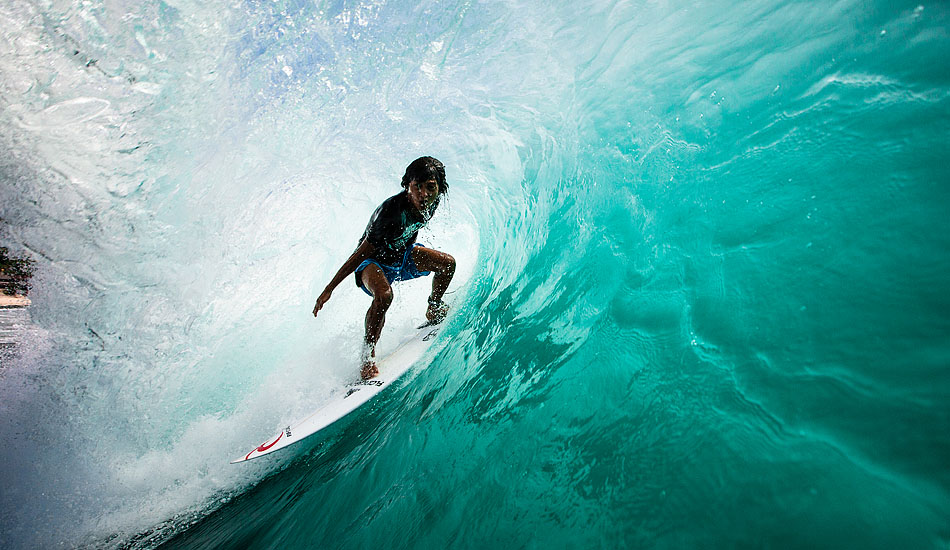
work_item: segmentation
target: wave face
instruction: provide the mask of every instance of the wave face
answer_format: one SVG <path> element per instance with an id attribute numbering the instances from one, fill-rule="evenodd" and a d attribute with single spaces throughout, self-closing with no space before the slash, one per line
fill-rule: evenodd
<path id="1" fill-rule="evenodd" d="M 30 328 L 0 368 L 1 535 L 5 547 L 423 548 L 762 547 L 938 548 L 950 545 L 950 276 L 950 170 L 944 158 L 950 129 L 950 11 L 944 2 L 620 2 L 190 1 L 5 1 L 0 8 L 0 237 L 3 245 L 37 259 Z M 281 425 L 310 411 L 353 374 L 367 299 L 347 280 L 317 320 L 310 315 L 313 300 L 353 248 L 374 206 L 395 192 L 406 163 L 426 153 L 447 165 L 451 196 L 422 239 L 459 259 L 454 314 L 426 360 L 373 406 L 315 440 L 247 465 L 227 465 Z M 381 348 L 421 316 L 426 284 L 400 286 Z"/>

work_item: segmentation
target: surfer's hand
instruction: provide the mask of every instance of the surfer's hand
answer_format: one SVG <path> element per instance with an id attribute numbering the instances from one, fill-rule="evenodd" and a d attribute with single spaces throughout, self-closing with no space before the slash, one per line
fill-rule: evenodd
<path id="1" fill-rule="evenodd" d="M 322 294 L 318 298 L 316 302 L 315 306 L 313 310 L 313 314 L 315 318 L 320 310 L 331 297 L 331 292 L 328 290 L 324 290 Z"/>

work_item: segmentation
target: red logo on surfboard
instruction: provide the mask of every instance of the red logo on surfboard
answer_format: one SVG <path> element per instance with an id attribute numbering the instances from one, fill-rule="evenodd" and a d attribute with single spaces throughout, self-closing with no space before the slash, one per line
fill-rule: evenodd
<path id="1" fill-rule="evenodd" d="M 249 456 L 255 452 L 265 452 L 276 444 L 283 436 L 284 432 L 282 431 L 272 443 L 266 444 L 266 443 L 261 445 L 253 451 L 251 451 L 246 457 L 246 461 L 251 457 Z"/>

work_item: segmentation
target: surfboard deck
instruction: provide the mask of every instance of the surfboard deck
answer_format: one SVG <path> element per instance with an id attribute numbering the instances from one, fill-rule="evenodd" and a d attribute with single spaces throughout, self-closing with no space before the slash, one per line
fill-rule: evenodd
<path id="1" fill-rule="evenodd" d="M 231 461 L 231 464 L 245 462 L 278 451 L 315 434 L 346 416 L 373 398 L 401 376 L 421 357 L 437 334 L 442 325 L 427 323 L 416 328 L 414 332 L 390 354 L 376 362 L 380 372 L 378 376 L 369 380 L 360 380 L 346 385 L 340 392 L 333 394 L 328 402 L 319 409 L 306 417 L 285 427 L 278 433 L 243 456 Z"/>

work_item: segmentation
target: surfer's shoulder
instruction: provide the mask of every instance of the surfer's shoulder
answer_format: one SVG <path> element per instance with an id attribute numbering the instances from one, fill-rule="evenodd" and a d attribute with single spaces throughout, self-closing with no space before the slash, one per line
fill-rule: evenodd
<path id="1" fill-rule="evenodd" d="M 403 210 L 409 207 L 408 195 L 407 195 L 406 191 L 402 191 L 384 200 L 380 205 L 377 210 L 381 212 L 386 211 Z"/>

